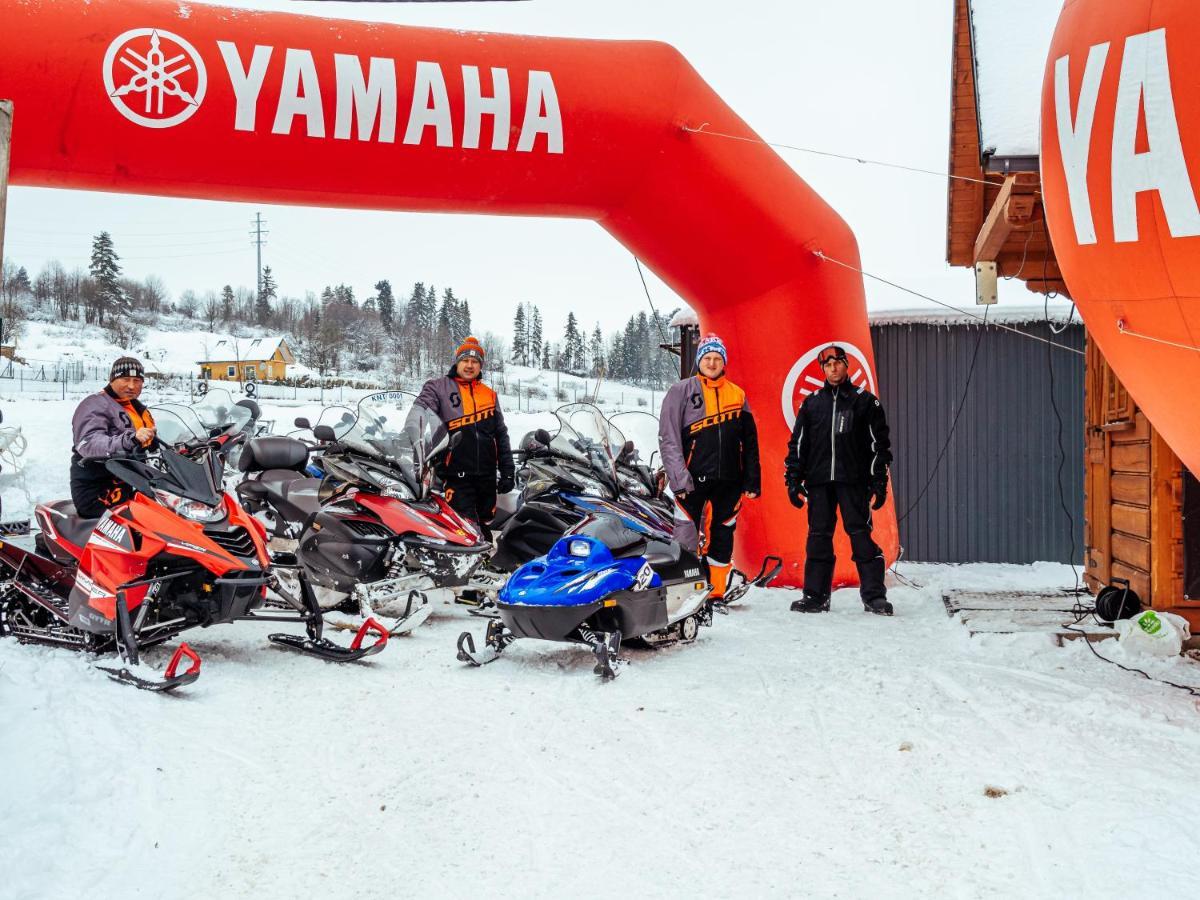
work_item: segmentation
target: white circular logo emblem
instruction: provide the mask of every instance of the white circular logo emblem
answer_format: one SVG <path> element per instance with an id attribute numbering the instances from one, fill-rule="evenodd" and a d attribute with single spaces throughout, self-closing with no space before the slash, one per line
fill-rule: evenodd
<path id="1" fill-rule="evenodd" d="M 791 368 L 784 382 L 781 398 L 782 413 L 790 430 L 794 426 L 797 410 L 804 399 L 825 384 L 824 374 L 817 360 L 819 352 L 834 342 L 827 341 L 812 348 L 800 357 Z M 846 351 L 848 358 L 848 376 L 852 384 L 858 387 L 864 387 L 873 394 L 877 394 L 873 374 L 866 360 L 866 355 L 854 345 L 843 342 L 835 342 Z"/>
<path id="2" fill-rule="evenodd" d="M 167 128 L 187 120 L 198 110 L 206 91 L 206 71 L 200 55 L 190 43 L 173 33 L 159 29 L 142 28 L 127 31 L 116 38 L 109 46 L 103 62 L 103 75 L 106 91 L 115 108 L 130 121 L 151 128 Z"/>

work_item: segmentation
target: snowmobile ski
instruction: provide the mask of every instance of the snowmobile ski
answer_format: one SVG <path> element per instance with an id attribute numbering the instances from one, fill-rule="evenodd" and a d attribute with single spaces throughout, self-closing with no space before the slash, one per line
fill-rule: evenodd
<path id="1" fill-rule="evenodd" d="M 368 618 L 359 628 L 349 649 L 322 637 L 310 635 L 305 637 L 280 633 L 268 635 L 269 640 L 277 645 L 333 662 L 352 662 L 377 653 L 384 649 L 388 641 L 389 633 L 385 627 L 373 618 Z M 362 646 L 364 639 L 369 632 L 374 632 L 379 635 L 378 639 L 368 646 Z"/>
<path id="2" fill-rule="evenodd" d="M 498 659 L 505 648 L 515 639 L 497 618 L 488 622 L 484 647 L 477 651 L 472 633 L 465 631 L 460 634 L 457 645 L 457 659 L 476 667 L 480 667 Z"/>
<path id="3" fill-rule="evenodd" d="M 619 667 L 624 661 L 619 658 L 622 636 L 619 630 L 603 635 L 593 635 L 585 632 L 596 658 L 596 663 L 593 669 L 594 674 L 606 679 L 614 679 L 619 673 Z"/>
<path id="4" fill-rule="evenodd" d="M 175 652 L 162 674 L 144 665 L 132 664 L 119 657 L 93 662 L 93 667 L 103 672 L 113 680 L 145 690 L 160 692 L 167 692 L 196 681 L 200 675 L 201 657 L 187 644 L 183 642 Z M 178 673 L 178 665 L 184 659 L 189 660 L 191 664 L 185 672 Z"/>
<path id="5" fill-rule="evenodd" d="M 734 569 L 730 575 L 730 581 L 732 586 L 728 589 L 724 598 L 714 598 L 713 603 L 714 609 L 720 613 L 728 613 L 728 607 L 740 601 L 751 588 L 768 586 L 780 572 L 782 568 L 782 559 L 776 556 L 768 555 L 764 559 L 759 572 L 753 579 L 748 579 L 740 570 Z"/>

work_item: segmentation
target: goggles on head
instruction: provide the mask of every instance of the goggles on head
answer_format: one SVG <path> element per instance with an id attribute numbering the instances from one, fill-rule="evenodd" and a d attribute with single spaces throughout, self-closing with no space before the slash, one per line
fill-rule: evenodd
<path id="1" fill-rule="evenodd" d="M 845 354 L 831 352 L 820 358 L 819 363 L 822 367 L 831 362 L 836 362 L 849 363 Z"/>

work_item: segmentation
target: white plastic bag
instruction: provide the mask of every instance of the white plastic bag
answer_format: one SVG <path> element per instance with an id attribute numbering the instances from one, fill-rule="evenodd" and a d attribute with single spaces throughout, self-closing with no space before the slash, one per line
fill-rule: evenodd
<path id="1" fill-rule="evenodd" d="M 1153 610 L 1146 610 L 1137 616 L 1116 622 L 1115 627 L 1118 633 L 1121 647 L 1129 653 L 1167 658 L 1179 655 L 1183 644 L 1190 636 L 1189 621 L 1177 615 Z"/>

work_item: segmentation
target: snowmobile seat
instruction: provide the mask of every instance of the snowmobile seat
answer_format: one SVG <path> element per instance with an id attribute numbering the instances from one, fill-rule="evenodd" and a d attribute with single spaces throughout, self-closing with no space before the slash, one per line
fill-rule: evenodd
<path id="1" fill-rule="evenodd" d="M 304 473 L 282 469 L 272 469 L 262 473 L 258 481 L 266 490 L 269 502 L 289 518 L 305 518 L 318 510 L 320 505 L 318 494 L 322 482 L 320 478 L 307 477 Z"/>
<path id="2" fill-rule="evenodd" d="M 250 440 L 245 446 L 238 460 L 238 468 L 244 472 L 266 472 L 272 470 L 284 470 L 303 473 L 307 468 L 310 447 L 295 438 L 280 436 L 265 436 Z"/>
<path id="3" fill-rule="evenodd" d="M 644 555 L 648 563 L 653 567 L 675 565 L 681 558 L 682 546 L 676 541 L 650 541 L 647 545 Z"/>
<path id="4" fill-rule="evenodd" d="M 54 559 L 62 563 L 75 562 L 79 557 L 79 553 L 70 552 L 69 547 L 80 548 L 80 553 L 100 519 L 85 519 L 78 516 L 72 500 L 62 500 L 41 505 L 38 510 L 40 523 L 44 532 L 60 535 L 67 547 L 54 540 L 43 539 L 44 548 Z"/>

